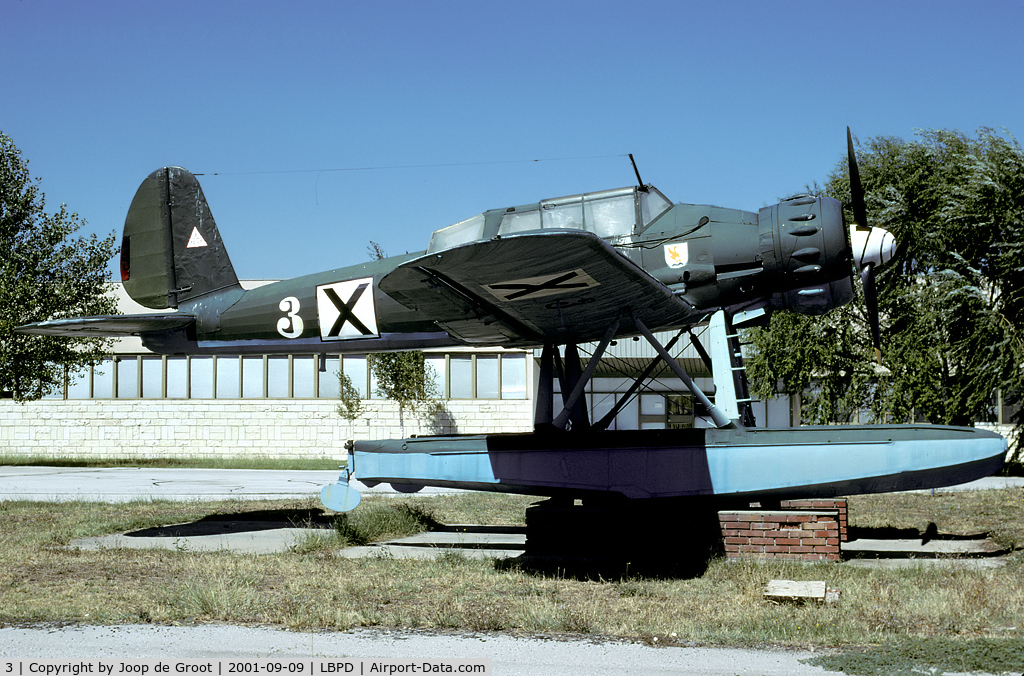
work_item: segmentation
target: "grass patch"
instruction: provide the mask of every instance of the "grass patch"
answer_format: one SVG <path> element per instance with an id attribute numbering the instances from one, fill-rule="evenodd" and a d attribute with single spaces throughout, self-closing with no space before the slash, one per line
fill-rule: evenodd
<path id="1" fill-rule="evenodd" d="M 905 638 L 885 645 L 813 658 L 804 662 L 830 670 L 863 676 L 888 676 L 925 674 L 939 676 L 950 671 L 957 673 L 983 672 L 992 673 L 1014 673 L 1024 671 L 1024 646 L 1020 640 L 1010 639 L 974 639 L 963 641 L 952 641 L 940 638 Z"/>
<path id="2" fill-rule="evenodd" d="M 0 502 L 0 623 L 45 622 L 100 623 L 155 622 L 270 624 L 301 630 L 365 627 L 586 634 L 627 638 L 662 645 L 813 646 L 828 651 L 821 665 L 854 673 L 900 673 L 895 669 L 922 665 L 944 670 L 1024 671 L 1024 621 L 1024 560 L 1016 555 L 1003 569 L 936 568 L 870 569 L 831 564 L 766 563 L 713 561 L 702 576 L 692 579 L 581 580 L 538 575 L 451 553 L 433 560 L 351 559 L 334 556 L 340 541 L 367 542 L 426 529 L 434 522 L 521 524 L 530 498 L 492 494 L 457 494 L 432 497 L 368 498 L 322 543 L 282 554 L 247 555 L 222 552 L 110 550 L 82 551 L 64 547 L 74 538 L 191 521 L 218 514 L 270 511 L 304 513 L 316 506 L 314 500 L 205 503 L 138 502 L 129 504 Z M 851 521 L 857 527 L 923 528 L 936 521 L 942 532 L 1000 531 L 1009 539 L 1021 538 L 1024 491 L 1015 489 L 964 494 L 868 496 L 851 500 Z M 835 606 L 776 604 L 763 599 L 763 588 L 770 579 L 823 580 L 842 591 L 842 602 Z"/>
<path id="3" fill-rule="evenodd" d="M 341 514 L 336 518 L 335 526 L 341 546 L 359 546 L 401 537 L 405 537 L 430 530 L 438 524 L 431 512 L 421 506 L 388 500 L 372 502 L 364 507 L 351 513 Z"/>
<path id="4" fill-rule="evenodd" d="M 214 458 L 204 456 L 167 458 L 125 458 L 99 459 L 84 457 L 64 457 L 0 455 L 0 466 L 92 467 L 98 468 L 109 467 L 184 468 L 227 469 L 307 470 L 335 470 L 347 463 L 346 459 L 320 458 L 292 458 L 284 459 L 262 458 L 238 458 L 234 457 Z"/>

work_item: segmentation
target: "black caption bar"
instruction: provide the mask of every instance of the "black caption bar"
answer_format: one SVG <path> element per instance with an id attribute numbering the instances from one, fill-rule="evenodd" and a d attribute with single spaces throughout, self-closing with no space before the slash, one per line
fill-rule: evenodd
<path id="1" fill-rule="evenodd" d="M 471 674 L 481 676 L 492 676 L 492 659 L 406 658 L 371 659 L 367 658 L 321 659 L 278 658 L 272 659 L 117 659 L 103 658 L 99 659 L 24 659 L 0 660 L 0 676 L 118 676 L 207 675 L 218 676 L 270 675 L 313 676 L 387 676 L 433 674 Z"/>

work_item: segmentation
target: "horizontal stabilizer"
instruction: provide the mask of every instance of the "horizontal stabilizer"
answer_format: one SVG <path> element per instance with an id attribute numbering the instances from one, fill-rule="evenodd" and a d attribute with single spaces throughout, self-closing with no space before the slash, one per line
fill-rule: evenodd
<path id="1" fill-rule="evenodd" d="M 182 313 L 161 313 L 154 314 L 91 316 L 50 320 L 17 327 L 14 332 L 25 334 L 73 337 L 118 337 L 135 336 L 146 333 L 165 331 L 185 327 L 196 321 L 194 316 Z"/>

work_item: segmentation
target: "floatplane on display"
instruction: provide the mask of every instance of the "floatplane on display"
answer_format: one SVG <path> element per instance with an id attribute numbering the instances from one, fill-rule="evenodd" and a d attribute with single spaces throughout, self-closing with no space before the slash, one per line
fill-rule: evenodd
<path id="1" fill-rule="evenodd" d="M 59 318 L 18 328 L 23 333 L 71 336 L 140 336 L 145 347 L 160 354 L 364 353 L 466 345 L 541 349 L 534 432 L 507 434 L 426 436 L 406 439 L 350 442 L 348 463 L 339 481 L 324 488 L 320 497 L 328 508 L 346 512 L 360 503 L 350 478 L 372 485 L 386 482 L 407 493 L 428 486 L 625 502 L 684 497 L 759 500 L 790 497 L 808 498 L 941 487 L 988 476 L 1002 467 L 1007 443 L 1000 435 L 978 429 L 932 425 L 860 425 L 757 429 L 744 390 L 736 329 L 765 323 L 774 311 L 821 315 L 854 299 L 853 271 L 862 275 L 874 347 L 880 349 L 874 275 L 894 255 L 893 235 L 869 224 L 852 141 L 847 130 L 854 222 L 848 229 L 839 200 L 802 193 L 755 212 L 672 202 L 651 184 L 628 187 L 491 210 L 434 232 L 425 251 L 319 273 L 245 290 L 241 287 L 196 177 L 180 167 L 161 168 L 144 179 L 128 210 L 121 249 L 121 278 L 129 296 L 155 312 L 135 315 Z M 709 427 L 659 430 L 608 430 L 621 405 L 600 420 L 589 421 L 582 395 L 608 345 L 618 338 L 644 337 L 658 356 L 619 400 L 623 404 L 662 361 L 688 387 Z M 709 323 L 714 340 L 715 404 L 694 382 L 655 334 Z M 592 356 L 582 365 L 576 345 L 596 343 Z"/>

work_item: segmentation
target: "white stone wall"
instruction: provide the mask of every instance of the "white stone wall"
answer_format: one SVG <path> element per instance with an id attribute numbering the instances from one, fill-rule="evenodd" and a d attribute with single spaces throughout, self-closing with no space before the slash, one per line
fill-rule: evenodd
<path id="1" fill-rule="evenodd" d="M 1024 453 L 1021 452 L 1014 430 L 1014 425 L 1006 424 L 978 423 L 977 428 L 986 429 L 998 433 L 1008 440 L 1009 445 L 1006 460 L 1007 463 L 1024 463 Z"/>
<path id="2" fill-rule="evenodd" d="M 216 457 L 345 458 L 344 443 L 351 439 L 399 438 L 415 434 L 520 432 L 532 429 L 532 404 L 527 400 L 499 400 L 449 401 L 443 419 L 432 421 L 408 411 L 401 418 L 395 401 L 364 401 L 361 416 L 351 423 L 338 415 L 335 400 L 249 400 L 45 400 L 21 404 L 8 400 L 0 401 L 0 454 L 43 457 L 134 458 L 205 456 Z"/>

